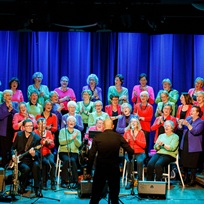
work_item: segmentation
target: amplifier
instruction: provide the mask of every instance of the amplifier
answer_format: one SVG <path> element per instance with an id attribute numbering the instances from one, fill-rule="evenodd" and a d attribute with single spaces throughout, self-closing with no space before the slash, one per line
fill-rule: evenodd
<path id="1" fill-rule="evenodd" d="M 91 197 L 92 189 L 93 180 L 81 180 L 83 181 L 79 182 L 79 186 L 78 190 L 77 194 L 78 192 L 78 197 L 81 198 L 89 198 Z M 101 197 L 104 198 L 107 196 L 108 190 L 108 184 L 106 183 L 102 193 Z"/>
<path id="2" fill-rule="evenodd" d="M 0 192 L 3 192 L 5 188 L 5 172 L 4 168 L 0 168 Z"/>
<path id="3" fill-rule="evenodd" d="M 138 194 L 141 198 L 145 197 L 145 198 L 149 197 L 148 198 L 166 199 L 166 182 L 160 181 L 138 181 Z"/>
<path id="4" fill-rule="evenodd" d="M 88 199 L 91 195 L 92 189 L 92 185 L 93 181 L 91 180 L 82 180 L 79 184 L 78 193 L 78 197 L 81 198 L 88 197 Z"/>

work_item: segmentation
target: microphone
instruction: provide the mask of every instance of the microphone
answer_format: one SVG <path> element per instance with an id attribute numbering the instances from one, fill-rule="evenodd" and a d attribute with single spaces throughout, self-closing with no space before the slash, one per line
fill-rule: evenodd
<path id="1" fill-rule="evenodd" d="M 131 125 L 131 128 L 134 132 L 134 125 Z"/>
<path id="2" fill-rule="evenodd" d="M 63 119 L 63 124 L 64 124 L 66 128 L 67 124 Z"/>

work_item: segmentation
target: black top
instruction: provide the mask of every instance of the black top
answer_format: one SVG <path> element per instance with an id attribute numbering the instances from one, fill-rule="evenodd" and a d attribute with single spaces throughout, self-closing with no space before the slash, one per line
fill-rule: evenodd
<path id="1" fill-rule="evenodd" d="M 40 141 L 41 139 L 38 135 L 33 132 L 31 133 L 29 137 L 33 137 L 32 138 L 31 142 L 27 149 L 26 151 L 25 148 L 25 147 L 28 140 L 25 135 L 25 131 L 19 131 L 16 137 L 11 150 L 11 154 L 14 155 L 14 150 L 17 150 L 17 154 L 19 155 L 24 153 L 28 151 L 33 147 L 33 148 L 38 146 L 39 144 L 40 146 Z M 39 160 L 40 156 L 40 151 L 36 149 L 35 152 L 35 157 L 32 157 L 29 153 L 24 156 L 24 157 L 20 160 L 24 162 L 26 161 L 30 161 Z"/>
<path id="2" fill-rule="evenodd" d="M 119 168 L 119 150 L 121 146 L 126 152 L 127 152 L 129 156 L 133 155 L 134 153 L 133 149 L 129 146 L 125 139 L 120 134 L 115 132 L 112 130 L 105 130 L 104 132 L 99 134 L 93 139 L 92 146 L 89 152 L 89 159 L 87 173 L 91 173 L 92 168 L 96 153 L 98 153 L 97 156 L 96 161 L 96 165 L 99 164 L 104 165 L 104 164 L 108 166 L 112 165 L 116 166 L 117 164 Z"/>

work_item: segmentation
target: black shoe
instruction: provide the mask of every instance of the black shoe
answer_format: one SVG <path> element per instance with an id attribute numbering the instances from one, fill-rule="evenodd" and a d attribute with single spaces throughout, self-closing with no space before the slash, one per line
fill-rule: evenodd
<path id="1" fill-rule="evenodd" d="M 188 184 L 189 187 L 193 187 L 197 185 L 196 184 L 195 180 L 191 180 Z"/>
<path id="2" fill-rule="evenodd" d="M 34 192 L 35 190 L 35 196 L 38 197 L 42 197 L 42 195 L 40 191 L 39 192 L 39 188 L 35 188 Z"/>
<path id="3" fill-rule="evenodd" d="M 27 192 L 25 189 L 26 188 L 20 188 L 20 190 L 18 192 L 19 194 L 23 194 Z"/>
<path id="4" fill-rule="evenodd" d="M 46 183 L 43 183 L 43 185 L 42 189 L 44 190 L 48 190 L 47 185 Z"/>
<path id="5" fill-rule="evenodd" d="M 77 189 L 78 187 L 78 183 L 73 183 L 72 186 L 73 189 Z"/>
<path id="6" fill-rule="evenodd" d="M 62 182 L 61 185 L 62 188 L 67 188 L 67 183 L 66 182 Z"/>
<path id="7" fill-rule="evenodd" d="M 51 190 L 56 190 L 56 188 L 55 181 L 52 181 L 51 184 Z"/>
<path id="8" fill-rule="evenodd" d="M 125 187 L 126 191 L 127 190 L 131 189 L 132 186 L 131 182 L 128 182 L 126 186 Z"/>

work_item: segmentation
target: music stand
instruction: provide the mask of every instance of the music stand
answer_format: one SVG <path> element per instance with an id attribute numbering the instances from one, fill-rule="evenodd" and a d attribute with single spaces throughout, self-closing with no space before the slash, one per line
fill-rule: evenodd
<path id="1" fill-rule="evenodd" d="M 92 139 L 98 134 L 103 132 L 102 131 L 92 130 L 90 130 L 89 133 L 89 138 L 93 138 Z"/>

